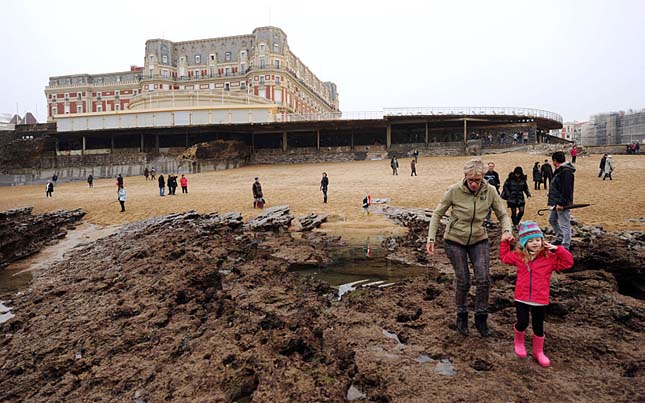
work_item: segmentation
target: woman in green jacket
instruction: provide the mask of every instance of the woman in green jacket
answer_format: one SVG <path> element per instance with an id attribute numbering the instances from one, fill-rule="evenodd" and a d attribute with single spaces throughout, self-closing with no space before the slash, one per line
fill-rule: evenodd
<path id="1" fill-rule="evenodd" d="M 433 212 L 428 234 L 427 251 L 431 257 L 435 253 L 435 239 L 440 220 L 448 209 L 452 208 L 443 236 L 445 251 L 455 271 L 456 279 L 457 332 L 468 336 L 468 317 L 467 298 L 470 287 L 470 274 L 468 266 L 469 257 L 473 266 L 476 286 L 475 309 L 475 324 L 481 335 L 487 337 L 492 334 L 487 326 L 489 288 L 490 284 L 489 269 L 489 248 L 488 237 L 484 224 L 489 208 L 492 208 L 502 225 L 502 239 L 513 240 L 511 224 L 502 200 L 494 187 L 484 180 L 485 166 L 481 160 L 475 159 L 467 162 L 464 167 L 464 178 L 449 188 Z"/>

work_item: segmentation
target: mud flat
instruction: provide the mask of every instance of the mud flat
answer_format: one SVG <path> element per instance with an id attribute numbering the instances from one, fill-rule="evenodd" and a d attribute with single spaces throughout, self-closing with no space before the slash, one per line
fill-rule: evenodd
<path id="1" fill-rule="evenodd" d="M 622 294 L 618 278 L 607 267 L 613 264 L 611 252 L 585 262 L 586 250 L 602 252 L 601 240 L 617 254 L 630 254 L 623 261 L 642 267 L 642 253 L 632 248 L 640 242 L 605 233 L 579 238 L 578 258 L 586 264 L 553 277 L 552 303 L 547 313 L 545 350 L 554 364 L 546 370 L 530 359 L 515 359 L 512 343 L 514 271 L 500 264 L 492 249 L 491 338 L 463 337 L 454 332 L 454 279 L 444 254 L 439 249 L 437 259 L 424 263 L 418 246 L 424 226 L 409 219 L 407 234 L 384 241 L 394 255 L 427 266 L 426 274 L 385 287 L 362 287 L 338 299 L 338 290 L 323 282 L 291 271 L 294 267 L 330 265 L 329 252 L 339 240 L 316 231 L 296 239 L 285 226 L 269 232 L 245 226 L 239 214 L 203 214 L 191 212 L 158 217 L 124 226 L 120 231 L 75 250 L 37 275 L 30 288 L 6 302 L 15 316 L 0 326 L 0 401 L 51 401 L 332 402 L 351 400 L 373 402 L 484 401 L 488 402 L 581 401 L 634 402 L 645 399 L 642 386 L 645 364 L 643 356 L 645 304 L 638 294 Z"/>

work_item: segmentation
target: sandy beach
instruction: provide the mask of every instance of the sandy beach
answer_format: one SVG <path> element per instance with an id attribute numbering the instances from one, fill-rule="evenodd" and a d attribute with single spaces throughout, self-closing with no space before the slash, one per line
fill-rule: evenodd
<path id="1" fill-rule="evenodd" d="M 349 238 L 353 234 L 377 233 L 387 235 L 401 230 L 377 213 L 365 217 L 361 207 L 362 198 L 368 193 L 374 198 L 391 198 L 389 204 L 395 206 L 434 208 L 447 187 L 461 179 L 463 163 L 472 157 L 430 157 L 419 159 L 416 178 L 410 176 L 410 158 L 400 158 L 399 176 L 392 176 L 388 160 L 335 163 L 248 166 L 243 168 L 189 175 L 188 194 L 181 194 L 181 187 L 177 191 L 177 195 L 160 197 L 157 181 L 146 181 L 143 176 L 125 177 L 127 193 L 126 212 L 121 213 L 116 197 L 115 179 L 97 179 L 92 190 L 85 182 L 59 182 L 51 199 L 45 197 L 44 185 L 33 185 L 7 188 L 0 194 L 0 210 L 33 205 L 35 214 L 60 209 L 82 209 L 87 212 L 86 221 L 101 226 L 121 224 L 176 212 L 195 210 L 201 213 L 240 211 L 246 220 L 260 212 L 253 209 L 251 188 L 254 176 L 259 176 L 268 206 L 289 205 L 296 217 L 311 212 L 330 214 L 330 223 L 323 225 L 328 231 L 340 233 Z M 637 181 L 645 168 L 645 157 L 626 155 L 614 156 L 616 168 L 613 181 L 597 179 L 600 154 L 587 157 L 579 157 L 576 166 L 575 203 L 592 203 L 592 206 L 574 211 L 573 216 L 586 224 L 601 224 L 608 230 L 642 230 L 645 223 L 632 221 L 645 215 L 645 188 Z M 495 161 L 502 182 L 516 165 L 522 166 L 528 178 L 533 197 L 527 200 L 525 219 L 533 219 L 545 225 L 548 216 L 537 216 L 537 209 L 546 207 L 547 191 L 533 191 L 531 172 L 534 161 L 543 162 L 548 156 L 523 153 L 508 153 L 481 157 L 485 161 Z M 329 203 L 323 204 L 319 184 L 323 170 L 329 174 Z"/>

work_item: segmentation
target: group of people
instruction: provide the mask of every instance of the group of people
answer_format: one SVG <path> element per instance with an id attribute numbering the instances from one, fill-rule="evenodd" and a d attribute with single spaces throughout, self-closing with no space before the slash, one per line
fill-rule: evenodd
<path id="1" fill-rule="evenodd" d="M 165 196 L 165 187 L 168 186 L 168 195 L 176 195 L 177 181 L 177 175 L 172 174 L 168 174 L 167 181 L 163 174 L 159 174 L 158 180 L 159 192 L 160 196 Z M 188 179 L 182 173 L 179 183 L 182 189 L 182 193 L 188 194 Z"/>
<path id="2" fill-rule="evenodd" d="M 418 163 L 418 159 L 419 153 L 418 149 L 416 149 L 412 151 L 412 159 L 410 163 L 411 175 L 412 176 L 418 176 L 417 174 L 416 167 Z M 398 158 L 395 156 L 393 156 L 390 161 L 390 166 L 392 170 L 392 174 L 394 175 L 398 175 L 398 171 L 399 165 Z"/>
<path id="3" fill-rule="evenodd" d="M 640 150 L 640 143 L 635 141 L 634 141 L 631 143 L 626 145 L 626 153 L 629 154 L 638 154 Z"/>
<path id="4" fill-rule="evenodd" d="M 150 169 L 149 170 L 147 166 L 144 170 L 144 176 L 146 180 L 146 181 L 150 179 L 151 180 L 155 180 L 156 175 L 156 171 L 155 167 L 153 167 Z"/>
<path id="5" fill-rule="evenodd" d="M 608 178 L 613 181 L 612 174 L 615 167 L 611 155 L 604 154 L 600 161 L 598 178 L 603 177 L 603 180 L 606 180 Z"/>
<path id="6" fill-rule="evenodd" d="M 471 160 L 464 165 L 464 178 L 449 188 L 433 212 L 429 228 L 426 249 L 430 257 L 434 256 L 438 229 L 441 218 L 451 208 L 451 213 L 443 235 L 444 249 L 455 272 L 456 330 L 463 335 L 468 336 L 468 296 L 471 284 L 468 260 L 473 265 L 476 288 L 475 299 L 475 327 L 484 338 L 493 334 L 488 325 L 488 303 L 490 284 L 489 264 L 490 248 L 485 222 L 490 219 L 490 212 L 494 211 L 501 224 L 502 230 L 500 250 L 500 258 L 504 263 L 516 266 L 517 274 L 515 293 L 516 321 L 514 328 L 514 350 L 518 357 L 527 357 L 524 339 L 530 316 L 534 334 L 532 354 L 541 366 L 548 367 L 551 362 L 544 353 L 544 318 L 549 299 L 550 278 L 553 270 L 564 270 L 572 267 L 570 211 L 567 207 L 573 203 L 574 178 L 575 168 L 567 162 L 563 152 L 559 151 L 552 154 L 552 161 L 555 168 L 549 190 L 548 205 L 551 210 L 549 221 L 556 234 L 554 242 L 547 242 L 538 224 L 533 221 L 518 222 L 522 215 L 514 214 L 513 218 L 508 216 L 499 193 L 499 175 L 494 171 L 495 163 L 489 163 L 487 169 L 481 160 Z M 530 195 L 524 173 L 516 168 L 509 176 L 511 187 L 507 192 L 510 199 L 520 194 Z M 515 222 L 519 223 L 514 231 Z"/>

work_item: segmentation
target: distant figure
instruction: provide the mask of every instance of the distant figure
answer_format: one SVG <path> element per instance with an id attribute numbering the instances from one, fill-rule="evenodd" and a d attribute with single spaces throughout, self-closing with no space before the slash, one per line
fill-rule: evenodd
<path id="1" fill-rule="evenodd" d="M 514 133 L 513 135 L 513 139 L 512 144 L 517 144 L 518 140 L 518 133 Z"/>
<path id="2" fill-rule="evenodd" d="M 52 181 L 48 181 L 48 182 L 46 185 L 46 197 L 53 197 L 54 185 Z"/>
<path id="3" fill-rule="evenodd" d="M 571 149 L 570 153 L 572 158 L 572 164 L 574 164 L 576 163 L 577 155 L 578 151 L 576 146 L 575 146 Z"/>
<path id="4" fill-rule="evenodd" d="M 398 161 L 396 156 L 393 156 L 390 163 L 393 173 L 393 175 L 398 175 L 398 168 L 399 166 Z"/>
<path id="5" fill-rule="evenodd" d="M 522 133 L 523 142 L 524 144 L 528 144 L 529 137 L 529 133 L 530 132 L 526 131 Z"/>
<path id="6" fill-rule="evenodd" d="M 144 176 L 146 181 L 150 180 L 149 179 L 149 173 L 150 173 L 148 168 L 146 167 L 144 170 Z"/>
<path id="7" fill-rule="evenodd" d="M 534 165 L 532 174 L 534 183 L 534 190 L 540 190 L 540 186 L 542 183 L 541 169 L 540 168 L 539 162 L 536 161 Z"/>
<path id="8" fill-rule="evenodd" d="M 327 194 L 329 182 L 326 172 L 322 172 L 322 178 L 320 184 L 320 189 L 323 193 L 324 203 L 327 203 Z"/>
<path id="9" fill-rule="evenodd" d="M 183 173 L 180 180 L 180 184 L 182 189 L 182 193 L 183 193 L 187 194 L 188 192 L 187 188 L 188 182 L 187 178 L 186 178 Z"/>
<path id="10" fill-rule="evenodd" d="M 490 185 L 494 186 L 498 194 L 500 193 L 499 190 L 501 184 L 498 173 L 495 170 L 495 163 L 491 161 L 487 165 L 487 170 L 484 174 L 484 178 Z M 492 225 L 491 218 L 492 210 L 492 206 L 488 208 L 488 212 L 484 221 L 484 225 L 488 228 Z"/>
<path id="11" fill-rule="evenodd" d="M 123 178 L 121 174 L 118 174 L 117 177 L 117 187 L 122 188 L 124 186 L 124 182 Z"/>
<path id="12" fill-rule="evenodd" d="M 163 175 L 164 174 L 160 174 L 158 179 L 158 183 L 160 196 L 164 196 L 165 188 L 165 179 Z M 154 168 L 153 169 L 154 171 Z"/>
<path id="13" fill-rule="evenodd" d="M 167 180 L 168 194 L 171 195 L 176 195 L 177 179 L 176 175 L 172 174 L 168 174 Z"/>
<path id="14" fill-rule="evenodd" d="M 120 202 L 121 208 L 121 212 L 123 212 L 125 211 L 126 191 L 123 186 L 120 186 L 117 193 L 119 204 Z"/>
<path id="15" fill-rule="evenodd" d="M 600 168 L 598 176 L 598 178 L 602 177 L 602 176 L 604 173 L 605 169 L 606 161 L 608 154 L 604 154 L 600 161 L 599 168 Z"/>
<path id="16" fill-rule="evenodd" d="M 368 193 L 364 198 L 362 204 L 363 209 L 366 214 L 369 215 L 369 207 L 371 204 L 371 197 Z"/>
<path id="17" fill-rule="evenodd" d="M 499 141 L 500 146 L 501 144 L 505 144 L 505 138 L 506 134 L 503 132 L 500 134 Z"/>
<path id="18" fill-rule="evenodd" d="M 511 217 L 512 223 L 516 230 L 523 216 L 525 208 L 525 200 L 524 193 L 527 197 L 531 197 L 527 183 L 527 175 L 524 174 L 521 167 L 517 166 L 509 175 L 503 186 L 502 198 L 507 201 L 507 205 L 511 210 Z"/>
<path id="19" fill-rule="evenodd" d="M 253 207 L 262 209 L 264 206 L 265 201 L 264 203 L 262 188 L 258 177 L 255 177 L 254 182 L 252 186 L 253 197 L 254 199 Z"/>
<path id="20" fill-rule="evenodd" d="M 54 186 L 56 185 L 58 177 L 59 176 L 55 173 L 52 177 L 51 180 Z"/>
<path id="21" fill-rule="evenodd" d="M 410 166 L 411 168 L 411 176 L 417 176 L 416 167 L 417 162 L 416 159 L 412 159 L 411 162 Z"/>
<path id="22" fill-rule="evenodd" d="M 549 187 L 553 176 L 553 170 L 547 159 L 546 158 L 541 168 L 541 173 L 545 190 L 548 190 L 547 182 L 548 180 Z"/>
<path id="23" fill-rule="evenodd" d="M 414 152 L 413 150 L 413 155 L 415 162 L 418 162 L 418 160 L 419 153 L 418 149 L 415 148 Z"/>
<path id="24" fill-rule="evenodd" d="M 123 186 L 119 186 L 119 190 L 116 193 L 118 201 L 119 199 L 119 204 L 121 204 L 121 212 L 123 213 L 125 210 L 125 189 Z"/>
<path id="25" fill-rule="evenodd" d="M 89 188 L 93 188 L 93 181 L 94 179 L 92 174 L 89 174 L 88 179 L 87 177 L 87 181 Z"/>
<path id="26" fill-rule="evenodd" d="M 603 179 L 604 181 L 607 177 L 608 178 L 613 181 L 612 174 L 612 173 L 615 167 L 612 160 L 612 156 L 608 155 L 605 162 L 604 175 Z"/>
<path id="27" fill-rule="evenodd" d="M 155 178 L 156 172 L 155 167 L 152 167 L 150 171 L 150 174 L 151 178 L 149 179 L 154 180 Z"/>

